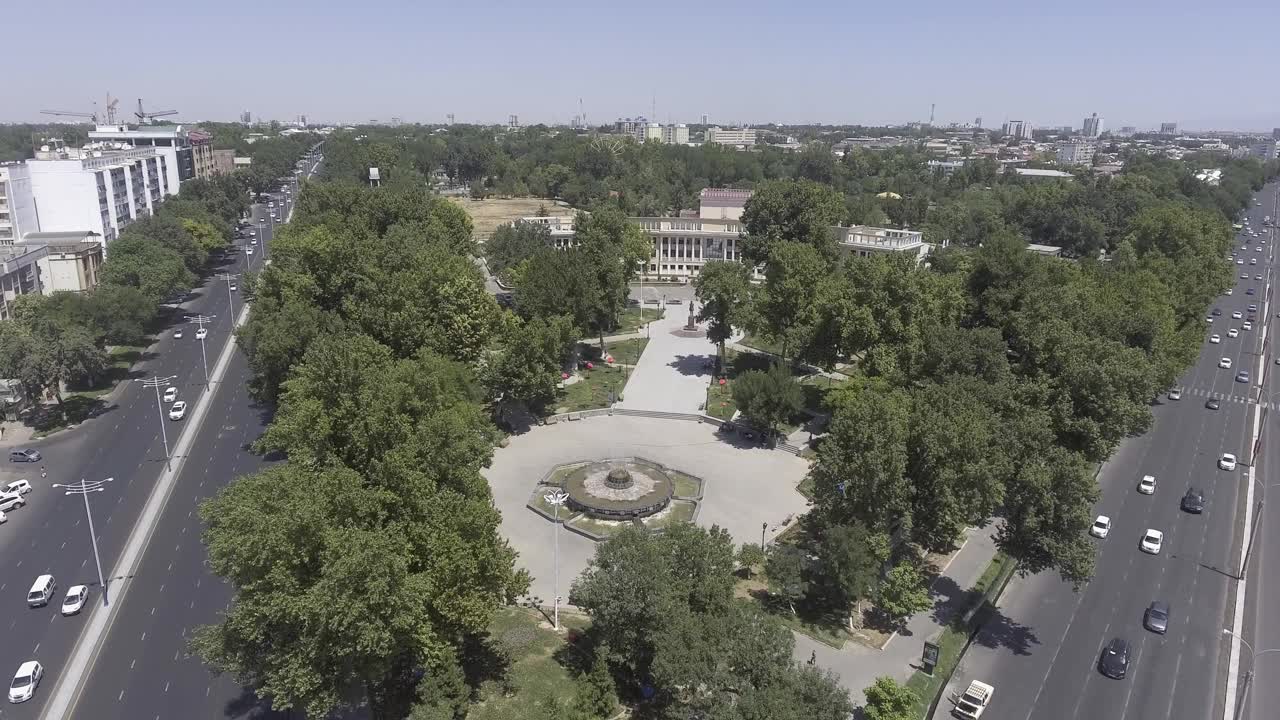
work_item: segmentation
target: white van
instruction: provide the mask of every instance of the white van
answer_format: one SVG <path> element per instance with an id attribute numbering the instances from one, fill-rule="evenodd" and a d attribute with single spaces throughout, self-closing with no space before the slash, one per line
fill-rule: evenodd
<path id="1" fill-rule="evenodd" d="M 29 607 L 33 608 L 46 606 L 50 601 L 54 594 L 56 589 L 56 583 L 52 575 L 46 574 L 38 577 L 29 591 L 27 600 Z"/>

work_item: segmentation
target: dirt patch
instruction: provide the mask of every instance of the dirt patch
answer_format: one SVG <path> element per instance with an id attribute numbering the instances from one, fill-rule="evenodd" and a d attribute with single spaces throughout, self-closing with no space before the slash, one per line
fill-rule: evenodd
<path id="1" fill-rule="evenodd" d="M 464 208 L 471 218 L 474 226 L 473 235 L 478 240 L 488 239 L 499 225 L 512 222 L 523 217 L 537 216 L 540 208 L 544 208 L 547 215 L 558 217 L 571 217 L 577 213 L 574 209 L 555 204 L 555 200 L 534 198 L 494 198 L 479 200 L 450 196 L 449 200 L 458 204 Z"/>

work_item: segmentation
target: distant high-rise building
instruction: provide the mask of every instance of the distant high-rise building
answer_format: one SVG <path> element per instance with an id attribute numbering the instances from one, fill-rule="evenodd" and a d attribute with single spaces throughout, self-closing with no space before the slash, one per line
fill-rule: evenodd
<path id="1" fill-rule="evenodd" d="M 252 124 L 252 116 L 249 110 L 244 110 L 240 115 L 240 122 L 245 125 L 248 125 Z"/>
<path id="2" fill-rule="evenodd" d="M 1082 133 L 1085 137 L 1096 138 L 1100 136 L 1104 130 L 1104 119 L 1099 117 L 1096 112 L 1089 117 L 1084 119 Z"/>
<path id="3" fill-rule="evenodd" d="M 974 119 L 974 127 L 978 129 L 983 129 L 983 118 L 980 116 Z"/>
<path id="4" fill-rule="evenodd" d="M 1278 155 L 1278 145 L 1280 145 L 1276 140 L 1270 140 L 1252 144 L 1249 148 L 1249 156 L 1266 161 L 1275 160 Z"/>
<path id="5" fill-rule="evenodd" d="M 1273 139 L 1280 140 L 1280 127 L 1276 128 L 1273 128 Z"/>
<path id="6" fill-rule="evenodd" d="M 1032 135 L 1032 130 L 1031 125 L 1028 121 L 1020 120 L 1009 120 L 1004 123 L 1002 131 L 1005 136 L 1020 140 L 1025 139 L 1031 139 Z"/>
<path id="7" fill-rule="evenodd" d="M 1058 135 L 1070 135 L 1074 133 L 1074 128 L 1071 126 L 1060 126 L 1057 130 Z"/>
<path id="8" fill-rule="evenodd" d="M 1160 128 L 1160 134 L 1169 135 L 1177 134 L 1177 122 L 1162 122 Z"/>
<path id="9" fill-rule="evenodd" d="M 1136 134 L 1137 130 L 1136 126 L 1121 126 L 1119 134 L 1122 136 L 1130 137 Z"/>
<path id="10" fill-rule="evenodd" d="M 688 144 L 689 140 L 689 128 L 684 124 L 662 126 L 661 141 L 667 144 Z"/>
<path id="11" fill-rule="evenodd" d="M 709 125 L 709 115 L 705 113 L 701 114 L 701 125 Z"/>
<path id="12" fill-rule="evenodd" d="M 1072 140 L 1058 143 L 1056 147 L 1056 160 L 1059 165 L 1091 165 L 1098 146 L 1094 140 Z"/>
<path id="13" fill-rule="evenodd" d="M 758 137 L 756 130 L 749 128 L 736 128 L 726 129 L 718 127 L 711 127 L 706 130 L 705 139 L 706 143 L 742 146 L 754 146 Z"/>

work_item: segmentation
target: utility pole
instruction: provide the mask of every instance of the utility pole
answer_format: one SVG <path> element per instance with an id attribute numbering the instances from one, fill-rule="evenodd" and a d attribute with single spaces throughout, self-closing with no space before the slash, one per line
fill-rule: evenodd
<path id="1" fill-rule="evenodd" d="M 558 517 L 560 507 L 565 504 L 569 496 L 567 492 L 558 490 L 544 495 L 544 500 L 554 507 L 554 542 L 553 561 L 554 573 L 553 622 L 553 627 L 557 632 L 560 628 L 558 615 L 560 600 L 558 580 L 558 550 L 560 530 L 560 524 Z"/>
<path id="2" fill-rule="evenodd" d="M 207 358 L 204 333 L 198 332 L 202 355 L 202 362 L 204 370 L 205 382 L 205 391 L 209 393 L 210 385 L 207 363 Z M 198 325 L 202 332 L 204 329 L 204 325 L 211 322 L 216 318 L 216 315 L 197 315 L 193 316 L 187 316 L 187 321 Z"/>
<path id="3" fill-rule="evenodd" d="M 170 450 L 167 441 L 167 432 L 164 420 L 165 420 L 159 389 L 162 385 L 166 386 L 174 380 L 177 376 L 168 376 L 164 377 L 154 376 L 151 378 L 135 380 L 142 383 L 144 387 L 150 387 L 155 389 L 156 398 L 157 404 L 158 416 L 162 433 L 162 439 L 165 451 L 165 458 L 167 468 L 172 471 Z"/>
<path id="4" fill-rule="evenodd" d="M 231 317 L 234 319 L 236 317 L 234 305 L 234 296 L 232 290 L 232 281 L 239 277 L 239 274 L 225 273 L 225 272 L 216 277 L 225 281 L 227 287 L 230 310 Z"/>
<path id="5" fill-rule="evenodd" d="M 104 480 L 90 482 L 83 479 L 76 484 L 54 484 L 50 487 L 64 489 L 64 495 L 74 495 L 78 494 L 83 497 L 94 556 L 103 598 L 103 606 L 109 606 L 108 589 L 106 579 L 103 574 L 88 498 L 88 494 L 92 492 L 101 492 L 105 490 L 104 485 L 113 481 L 112 477 Z"/>

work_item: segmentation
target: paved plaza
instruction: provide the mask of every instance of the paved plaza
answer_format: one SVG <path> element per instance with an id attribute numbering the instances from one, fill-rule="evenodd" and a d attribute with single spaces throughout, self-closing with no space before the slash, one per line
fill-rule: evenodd
<path id="1" fill-rule="evenodd" d="M 807 462 L 786 452 L 734 444 L 718 435 L 714 426 L 702 423 L 614 415 L 537 427 L 510 438 L 509 447 L 496 449 L 492 466 L 484 471 L 503 517 L 501 531 L 520 555 L 518 563 L 534 576 L 529 593 L 549 604 L 554 595 L 553 550 L 553 524 L 526 507 L 531 491 L 553 465 L 587 459 L 640 456 L 705 479 L 703 503 L 696 523 L 706 527 L 716 524 L 730 531 L 736 543 L 760 542 L 762 524 L 767 523 L 769 540 L 783 529 L 782 523 L 795 520 L 806 511 L 806 500 L 794 489 L 808 470 Z M 560 595 L 567 598 L 569 586 L 593 555 L 596 543 L 567 530 L 560 531 Z"/>
<path id="2" fill-rule="evenodd" d="M 667 412 L 698 413 L 705 399 L 713 368 L 709 363 L 715 359 L 716 346 L 704 337 L 685 337 L 678 334 L 688 321 L 689 303 L 679 305 L 667 305 L 665 317 L 649 324 L 648 329 L 649 342 L 636 367 L 630 376 L 623 392 L 623 399 L 617 407 Z"/>

